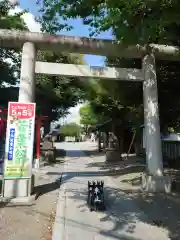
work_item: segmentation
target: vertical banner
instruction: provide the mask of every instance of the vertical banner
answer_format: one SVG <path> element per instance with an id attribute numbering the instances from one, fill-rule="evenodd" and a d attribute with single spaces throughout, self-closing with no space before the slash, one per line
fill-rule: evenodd
<path id="1" fill-rule="evenodd" d="M 6 141 L 5 150 L 4 173 L 4 179 L 19 178 L 27 178 L 31 177 L 32 171 L 33 147 L 34 138 L 35 116 L 35 103 L 29 103 L 9 102 L 8 109 L 7 124 Z"/>

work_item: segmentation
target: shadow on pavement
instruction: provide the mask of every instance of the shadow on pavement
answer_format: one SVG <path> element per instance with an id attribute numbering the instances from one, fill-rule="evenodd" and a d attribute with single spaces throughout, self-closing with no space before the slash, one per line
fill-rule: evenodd
<path id="1" fill-rule="evenodd" d="M 63 177 L 63 182 L 68 180 L 78 175 L 78 176 L 83 177 L 96 177 L 107 176 L 111 176 L 115 178 L 119 176 L 120 175 L 124 175 L 130 173 L 132 173 L 132 168 L 134 173 L 135 172 L 139 173 L 141 168 L 142 171 L 143 167 L 138 168 L 132 167 L 134 168 L 127 167 L 127 168 L 116 171 L 106 170 L 102 171 L 88 171 L 82 172 L 84 171 L 74 172 L 64 172 Z M 56 175 L 59 173 L 57 172 L 50 172 L 50 171 L 45 174 L 50 175 Z M 140 178 L 141 177 L 137 178 L 140 179 Z M 126 180 L 123 181 L 126 182 Z M 127 182 L 129 181 L 128 179 Z"/>
<path id="2" fill-rule="evenodd" d="M 99 153 L 98 149 L 94 149 L 90 150 L 83 150 L 85 154 L 89 156 L 90 157 L 101 156 L 105 156 L 105 152 L 104 151 L 100 151 Z"/>
<path id="3" fill-rule="evenodd" d="M 180 194 L 153 194 L 143 193 L 138 190 L 133 190 L 130 188 L 126 190 L 118 188 L 105 187 L 105 193 L 107 206 L 107 210 L 100 220 L 102 222 L 113 222 L 113 228 L 108 231 L 103 231 L 99 229 L 100 234 L 105 237 L 109 236 L 115 239 L 128 240 L 141 240 L 133 237 L 126 236 L 118 233 L 118 231 L 124 231 L 131 234 L 135 232 L 136 221 L 140 221 L 149 224 L 149 226 L 156 226 L 161 227 L 168 231 L 171 240 L 178 240 L 180 235 Z M 92 177 L 111 176 L 116 178 L 123 175 L 126 175 L 133 172 L 142 172 L 144 168 L 144 164 L 136 166 L 142 162 L 137 162 L 131 163 L 132 158 L 130 161 L 122 161 L 115 165 L 113 164 L 106 164 L 103 162 L 96 162 L 87 164 L 87 168 L 97 168 L 98 170 L 94 171 L 66 172 L 63 174 L 62 183 L 78 181 L 75 177 L 87 177 L 87 180 Z M 87 192 L 73 189 L 68 189 L 70 192 L 74 200 L 80 200 L 84 202 L 84 204 L 78 205 L 82 212 L 86 202 Z M 78 158 L 85 157 L 81 150 L 72 150 L 67 152 L 66 156 Z M 122 180 L 122 183 L 127 183 L 130 185 L 140 185 L 140 176 L 135 176 L 137 177 Z M 83 150 L 87 155 L 91 155 L 99 154 L 95 150 L 87 152 L 88 151 Z M 58 173 L 49 171 L 46 175 L 57 175 Z M 74 223 L 82 226 L 78 226 L 83 228 L 83 223 L 76 222 Z M 144 214 L 144 212 L 148 215 L 148 221 Z M 155 234 L 151 228 L 150 233 Z M 138 206 L 133 208 L 134 204 Z M 85 186 L 87 183 L 82 182 Z M 102 157 L 105 154 L 101 153 Z M 124 208 L 121 206 L 127 206 Z"/>
<path id="4" fill-rule="evenodd" d="M 55 190 L 60 188 L 60 186 L 61 182 L 59 181 L 55 181 L 53 182 L 41 185 L 35 186 L 34 189 L 33 193 L 36 194 L 36 199 L 37 199 L 41 196 L 45 194 L 49 193 Z"/>
<path id="5" fill-rule="evenodd" d="M 145 216 L 144 212 L 139 206 L 138 208 L 138 202 L 135 198 L 130 196 L 129 192 L 124 191 L 119 188 L 105 187 L 105 200 L 107 208 L 104 215 L 100 219 L 101 222 L 110 222 L 113 227 L 110 231 L 103 231 L 99 229 L 99 233 L 105 237 L 109 236 L 115 239 L 133 240 L 137 240 L 141 238 L 134 238 L 130 236 L 123 235 L 118 231 L 125 231 L 126 233 L 133 234 L 136 228 L 136 221 L 140 221 L 148 224 L 152 226 L 155 226 L 158 220 L 154 218 L 154 221 L 149 221 Z M 87 193 L 86 188 L 87 182 L 81 181 L 80 178 L 83 177 L 87 177 L 88 182 L 88 178 L 95 177 L 106 176 L 105 172 L 90 171 L 88 172 L 68 172 L 64 173 L 62 180 L 62 184 L 67 183 L 65 182 L 83 184 L 84 191 L 77 189 L 66 189 L 66 193 L 70 192 L 71 196 L 68 198 L 73 198 L 75 202 L 79 200 L 84 203 L 78 206 L 83 213 L 84 206 L 87 206 L 86 202 L 87 198 Z M 167 227 L 169 231 L 174 233 L 174 228 L 173 231 Z M 136 190 L 136 197 L 139 194 Z M 134 204 L 137 204 L 137 206 L 134 207 Z M 77 176 L 80 179 L 76 179 Z M 51 174 L 50 172 L 46 174 Z M 175 237 L 171 239 L 176 239 Z M 149 212 L 148 215 L 149 217 Z"/>
<path id="6" fill-rule="evenodd" d="M 81 172 L 64 172 L 63 177 L 63 182 L 68 180 L 72 178 L 73 177 L 77 176 L 84 177 L 90 177 L 111 176 L 115 175 L 117 173 L 106 171 L 100 171 L 102 172 L 94 171 L 89 171 L 83 172 L 83 171 Z M 57 172 L 50 172 L 50 171 L 45 174 L 50 175 L 56 175 L 59 173 Z"/>
<path id="7" fill-rule="evenodd" d="M 84 154 L 85 153 L 81 150 L 68 150 L 66 153 L 66 157 L 70 157 L 74 158 L 75 156 L 75 158 L 86 157 Z"/>
<path id="8" fill-rule="evenodd" d="M 178 240 L 180 235 L 180 217 L 179 219 L 180 213 L 180 195 L 178 194 L 172 193 L 168 194 L 160 193 L 148 193 L 140 192 L 129 190 L 123 190 L 123 191 L 136 201 L 136 202 L 141 209 L 148 214 L 148 216 L 152 221 L 155 225 L 168 229 L 168 230 L 170 234 L 171 240 Z"/>
<path id="9" fill-rule="evenodd" d="M 110 237 L 110 239 L 125 240 L 141 240 L 141 239 L 130 236 L 128 236 L 124 234 L 117 234 L 114 232 L 110 230 L 110 231 L 101 230 L 101 229 L 92 225 L 77 221 L 78 220 L 74 220 L 66 218 L 66 223 L 67 225 L 75 227 L 79 229 L 90 229 L 90 230 L 100 234 L 103 237 Z M 59 222 L 63 222 L 64 221 L 63 217 L 62 220 L 60 217 Z"/>
<path id="10" fill-rule="evenodd" d="M 65 160 L 63 159 L 56 159 L 55 161 L 51 162 L 46 162 L 45 161 L 44 166 L 52 166 L 52 167 L 56 165 L 57 164 L 63 164 Z"/>
<path id="11" fill-rule="evenodd" d="M 128 235 L 134 234 L 136 231 L 136 226 L 137 220 L 144 224 L 148 224 L 147 229 L 151 226 L 153 227 L 155 224 L 151 221 L 147 220 L 146 216 L 142 210 L 134 205 L 134 199 L 131 198 L 120 189 L 119 188 L 105 187 L 105 198 L 107 210 L 101 215 L 97 214 L 100 219 L 100 222 L 105 223 L 110 225 L 108 226 L 114 226 L 109 230 L 103 230 L 97 227 L 93 230 L 94 226 L 92 226 L 85 224 L 85 226 L 82 222 L 74 221 L 73 226 L 80 228 L 92 228 L 93 231 L 97 231 L 101 235 L 105 237 L 111 237 L 112 239 L 137 240 L 141 240 L 141 238 L 136 238 Z M 87 192 L 77 189 L 66 189 L 66 193 L 70 193 L 69 199 L 71 198 L 75 201 L 83 202 L 78 206 L 81 212 L 84 212 L 84 207 L 85 209 L 86 205 Z M 66 224 L 72 225 L 72 219 L 66 221 Z M 70 181 L 75 182 L 72 178 Z M 148 231 L 152 232 L 152 228 Z M 149 239 L 148 234 L 147 235 L 147 239 Z M 127 234 L 123 234 L 124 231 Z M 142 235 L 146 233 L 142 233 Z"/>
<path id="12" fill-rule="evenodd" d="M 56 157 L 58 158 L 59 157 L 63 157 L 63 159 L 66 155 L 66 151 L 63 149 L 56 149 Z"/>
<path id="13" fill-rule="evenodd" d="M 135 228 L 135 219 L 148 224 L 155 226 L 161 227 L 165 229 L 169 232 L 169 236 L 171 240 L 178 240 L 180 235 L 180 207 L 180 196 L 172 194 L 153 194 L 143 193 L 139 190 L 133 190 L 131 189 L 127 190 L 116 188 L 105 187 L 105 194 L 107 207 L 107 211 L 105 213 L 105 217 L 102 217 L 101 220 L 103 222 L 109 221 L 113 222 L 114 228 L 107 232 L 100 231 L 103 236 L 110 236 L 116 239 L 132 240 L 136 240 L 134 237 L 121 236 L 115 232 L 125 230 L 126 232 L 133 233 Z M 89 171 L 87 172 L 70 172 L 64 173 L 62 180 L 62 184 L 66 182 L 70 182 L 79 181 L 74 177 L 87 177 L 87 182 L 90 177 L 114 176 L 107 171 Z M 86 203 L 87 192 L 85 191 L 83 192 L 78 190 L 70 189 L 68 190 L 73 194 L 72 198 L 75 200 L 83 200 L 85 205 L 80 205 L 79 208 L 85 207 Z M 131 205 L 135 204 L 139 207 L 136 207 L 131 210 Z M 148 214 L 148 222 L 143 213 L 142 212 Z M 121 205 L 128 207 L 122 209 Z M 81 184 L 86 185 L 87 183 L 82 182 Z M 46 174 L 54 174 L 49 172 Z M 136 213 L 133 209 L 137 209 Z"/>
<path id="14" fill-rule="evenodd" d="M 76 158 L 85 157 L 89 157 L 100 156 L 104 156 L 104 152 L 98 152 L 98 150 L 69 150 L 66 152 L 66 156 L 69 157 L 78 157 Z"/>
<path id="15" fill-rule="evenodd" d="M 145 170 L 146 166 L 147 165 L 135 163 L 134 164 L 130 164 L 122 162 L 118 164 L 108 164 L 101 162 L 95 162 L 87 165 L 87 168 L 92 167 L 90 168 L 96 167 L 94 168 L 99 168 L 100 171 L 104 170 L 111 175 L 114 175 L 114 177 L 119 177 L 121 175 L 126 175 L 132 173 L 141 173 Z"/>

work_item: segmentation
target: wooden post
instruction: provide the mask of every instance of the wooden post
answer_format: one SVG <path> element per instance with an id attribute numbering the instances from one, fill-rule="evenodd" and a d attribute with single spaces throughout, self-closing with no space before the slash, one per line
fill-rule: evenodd
<path id="1" fill-rule="evenodd" d="M 37 117 L 36 122 L 36 157 L 35 164 L 35 168 L 39 168 L 40 164 L 40 145 L 41 139 L 40 135 L 41 121 L 41 117 Z"/>

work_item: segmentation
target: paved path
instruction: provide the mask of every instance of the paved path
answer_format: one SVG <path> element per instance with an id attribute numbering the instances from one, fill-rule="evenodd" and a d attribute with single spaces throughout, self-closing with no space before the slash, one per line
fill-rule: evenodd
<path id="1" fill-rule="evenodd" d="M 87 156 L 81 149 L 84 149 L 85 143 L 62 143 L 57 145 L 58 148 L 63 148 L 67 151 L 62 184 L 60 189 L 55 222 L 53 232 L 53 240 L 77 240 L 81 239 L 92 240 L 118 240 L 116 239 L 125 240 L 165 240 L 170 239 L 167 237 L 168 233 L 165 229 L 152 225 L 145 214 L 140 210 L 132 199 L 128 197 L 125 193 L 120 191 L 117 184 L 108 176 L 104 170 L 100 171 L 98 168 L 90 166 L 93 160 L 93 159 Z M 104 213 L 90 212 L 86 204 L 87 192 L 87 184 L 88 180 L 104 180 L 105 184 L 105 191 L 106 195 L 107 209 Z M 90 144 L 91 143 L 86 143 L 86 150 Z"/>
<path id="2" fill-rule="evenodd" d="M 8 206 L 4 207 L 3 204 L 0 204 L 0 240 L 43 240 L 52 239 L 47 235 L 50 235 L 51 221 L 51 217 L 56 210 L 56 203 L 59 192 L 59 181 L 63 168 L 63 164 L 56 164 L 53 166 L 46 166 L 39 170 L 36 170 L 35 179 L 36 189 L 36 193 L 40 193 L 36 203 L 31 206 Z"/>

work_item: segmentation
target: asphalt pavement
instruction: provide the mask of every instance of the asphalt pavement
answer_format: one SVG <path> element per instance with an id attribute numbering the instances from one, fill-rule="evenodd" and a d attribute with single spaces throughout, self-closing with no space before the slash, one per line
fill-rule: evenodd
<path id="1" fill-rule="evenodd" d="M 116 239 L 125 240 L 165 240 L 169 239 L 167 230 L 162 227 L 155 226 L 148 218 L 148 216 L 138 207 L 133 199 L 120 190 L 119 185 L 114 181 L 108 175 L 106 170 L 102 170 L 95 164 L 98 156 L 93 158 L 86 155 L 84 150 L 91 150 L 94 143 L 86 142 L 82 143 L 56 143 L 56 149 L 65 149 L 66 153 L 64 169 L 58 200 L 55 221 L 53 229 L 53 240 L 77 240 L 81 239 L 92 240 L 118 240 Z M 107 209 L 103 212 L 91 212 L 88 207 L 86 202 L 87 200 L 87 186 L 88 180 L 103 180 L 105 183 L 105 197 Z"/>

